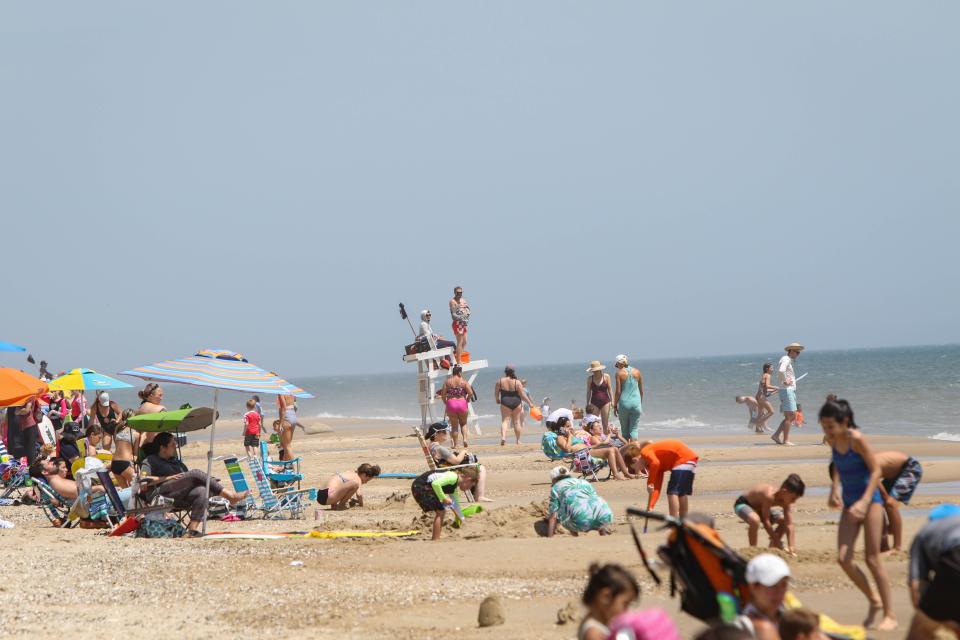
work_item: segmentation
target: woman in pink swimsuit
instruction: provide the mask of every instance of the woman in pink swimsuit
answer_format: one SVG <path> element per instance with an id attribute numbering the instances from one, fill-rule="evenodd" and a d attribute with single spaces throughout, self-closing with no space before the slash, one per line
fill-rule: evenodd
<path id="1" fill-rule="evenodd" d="M 470 384 L 462 376 L 462 367 L 458 364 L 452 368 L 450 377 L 445 381 L 441 391 L 441 396 L 445 404 L 448 421 L 452 429 L 452 435 L 455 448 L 457 444 L 457 434 L 459 433 L 463 448 L 467 446 L 468 399 L 473 396 L 473 390 Z"/>

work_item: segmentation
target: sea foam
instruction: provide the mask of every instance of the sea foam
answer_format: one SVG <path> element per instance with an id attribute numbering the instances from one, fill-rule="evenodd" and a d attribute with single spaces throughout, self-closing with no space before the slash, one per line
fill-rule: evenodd
<path id="1" fill-rule="evenodd" d="M 939 440 L 960 442 L 960 434 L 954 434 L 947 432 L 940 432 L 934 435 L 929 436 L 930 439 Z"/>

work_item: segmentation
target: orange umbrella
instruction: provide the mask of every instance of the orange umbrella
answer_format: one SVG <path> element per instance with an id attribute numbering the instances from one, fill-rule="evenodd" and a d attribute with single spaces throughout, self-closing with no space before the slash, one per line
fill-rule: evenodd
<path id="1" fill-rule="evenodd" d="M 48 388 L 46 383 L 34 377 L 19 370 L 11 368 L 0 368 L 0 406 L 19 406 L 25 404 L 30 397 L 46 392 Z"/>

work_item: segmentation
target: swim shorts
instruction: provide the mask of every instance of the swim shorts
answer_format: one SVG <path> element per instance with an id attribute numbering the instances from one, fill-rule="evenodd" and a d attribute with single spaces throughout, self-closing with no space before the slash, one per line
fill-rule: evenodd
<path id="1" fill-rule="evenodd" d="M 922 468 L 919 462 L 912 457 L 909 457 L 894 478 L 882 480 L 882 483 L 885 489 L 890 496 L 903 504 L 908 504 L 922 476 Z"/>
<path id="2" fill-rule="evenodd" d="M 737 516 L 745 522 L 749 520 L 749 515 L 756 512 L 749 503 L 746 496 L 740 495 L 734 503 L 734 511 Z M 782 509 L 778 508 L 773 508 L 770 512 L 770 518 L 771 522 L 778 522 L 784 519 L 784 515 Z"/>
<path id="3" fill-rule="evenodd" d="M 779 397 L 781 405 L 780 409 L 781 413 L 790 412 L 797 412 L 797 405 L 796 392 L 794 389 L 782 388 L 779 391 Z"/>
<path id="4" fill-rule="evenodd" d="M 454 320 L 452 323 L 452 330 L 455 335 L 467 335 L 467 323 L 463 321 L 459 320 Z"/>
<path id="5" fill-rule="evenodd" d="M 680 465 L 679 467 L 672 469 L 667 488 L 667 495 L 688 496 L 692 494 L 693 483 L 695 478 L 695 466 L 687 465 Z"/>
<path id="6" fill-rule="evenodd" d="M 244 447 L 259 447 L 260 443 L 259 435 L 252 435 L 248 434 L 244 436 Z"/>

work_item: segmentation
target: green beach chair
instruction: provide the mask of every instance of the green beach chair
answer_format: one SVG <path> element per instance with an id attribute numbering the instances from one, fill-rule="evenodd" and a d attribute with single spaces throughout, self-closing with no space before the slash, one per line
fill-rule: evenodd
<path id="1" fill-rule="evenodd" d="M 262 506 L 258 505 L 248 484 L 240 463 L 243 458 L 238 458 L 235 456 L 228 456 L 223 459 L 228 475 L 235 491 L 239 493 L 245 492 L 249 492 L 246 498 L 243 502 L 235 504 L 232 511 L 243 518 L 250 518 L 256 510 L 262 510 Z"/>

